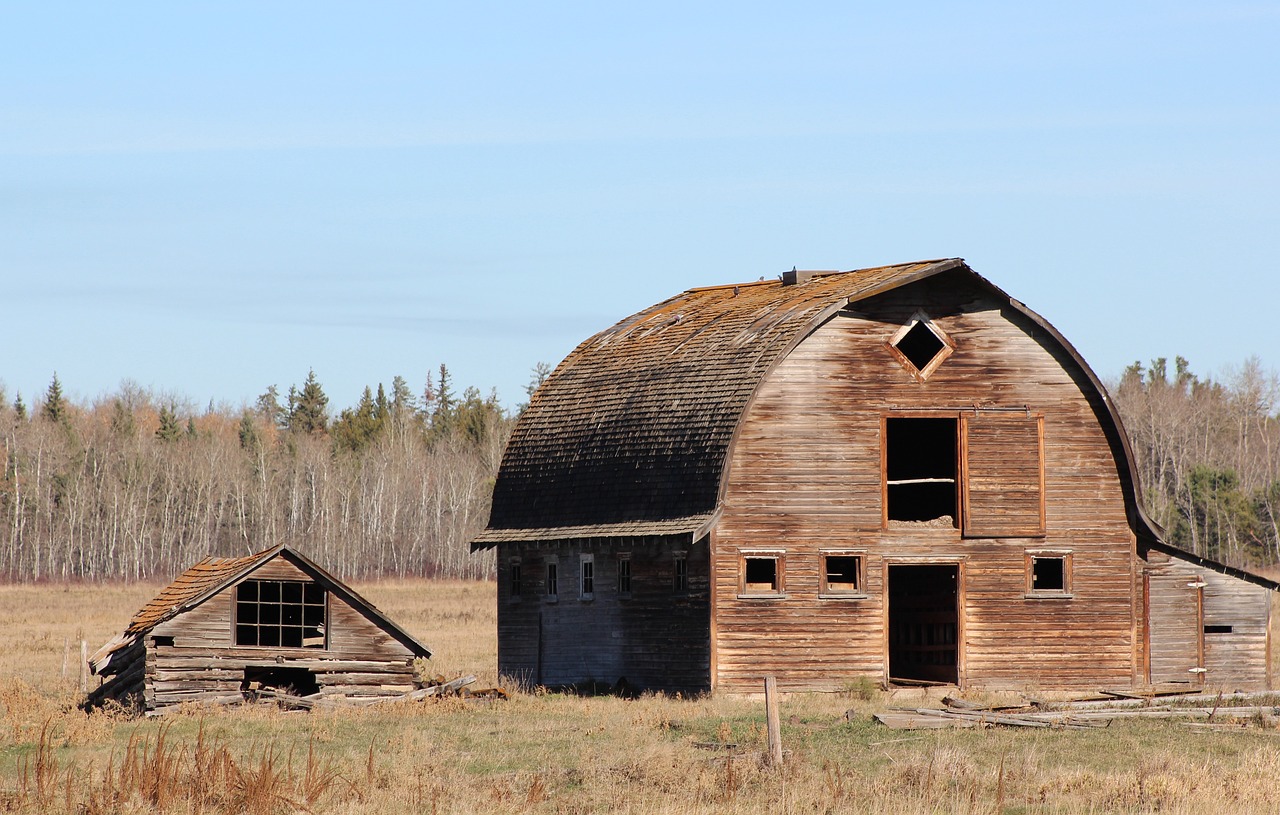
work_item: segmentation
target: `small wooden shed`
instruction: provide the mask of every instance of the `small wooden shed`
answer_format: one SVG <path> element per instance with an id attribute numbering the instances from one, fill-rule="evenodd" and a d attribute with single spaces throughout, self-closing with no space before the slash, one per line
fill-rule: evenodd
<path id="1" fill-rule="evenodd" d="M 1103 385 L 1072 346 L 1044 319 L 955 258 L 837 272 L 793 272 L 772 280 L 691 289 L 624 319 L 583 342 L 551 373 L 520 418 L 502 460 L 488 526 L 472 547 L 498 549 L 499 671 L 547 685 L 626 680 L 630 686 L 676 690 L 757 690 L 764 675 L 789 690 L 835 690 L 857 680 L 954 683 L 981 688 L 1098 688 L 1171 681 L 1215 687 L 1269 687 L 1270 581 L 1170 548 L 1144 510 L 1127 435 Z"/>
<path id="2" fill-rule="evenodd" d="M 244 558 L 206 558 L 185 571 L 134 616 L 125 631 L 90 657 L 90 670 L 106 680 L 90 694 L 89 705 L 113 699 L 154 712 L 186 702 L 236 702 L 258 688 L 278 689 L 299 696 L 315 695 L 372 698 L 402 694 L 414 689 L 414 658 L 430 658 L 430 650 L 390 620 L 356 592 L 297 551 L 281 545 Z"/>

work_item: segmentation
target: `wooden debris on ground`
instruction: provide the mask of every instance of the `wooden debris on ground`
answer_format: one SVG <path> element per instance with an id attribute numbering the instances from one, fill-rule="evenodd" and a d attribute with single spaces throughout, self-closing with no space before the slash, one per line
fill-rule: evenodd
<path id="1" fill-rule="evenodd" d="M 1249 693 L 1200 693 L 1178 689 L 1174 692 L 1113 694 L 1103 700 L 1093 698 L 1053 703 L 1034 701 L 1020 705 L 989 705 L 951 697 L 943 698 L 944 708 L 893 708 L 875 715 L 875 719 L 890 728 L 907 730 L 936 728 L 1009 726 L 1058 729 L 1106 728 L 1115 719 L 1136 718 L 1198 720 L 1184 724 L 1201 728 L 1241 729 L 1255 725 L 1265 729 L 1275 729 L 1280 718 L 1280 695 L 1272 691 Z M 1260 704 L 1240 704 L 1252 701 Z"/>

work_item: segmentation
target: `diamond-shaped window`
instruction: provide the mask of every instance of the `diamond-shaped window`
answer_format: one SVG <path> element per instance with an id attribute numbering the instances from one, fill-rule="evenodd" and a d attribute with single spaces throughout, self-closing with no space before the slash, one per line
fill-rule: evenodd
<path id="1" fill-rule="evenodd" d="M 931 323 L 927 316 L 922 313 L 917 313 L 906 326 L 901 329 L 889 343 L 890 348 L 903 366 L 919 380 L 924 381 L 951 353 L 954 348 L 945 333 Z"/>

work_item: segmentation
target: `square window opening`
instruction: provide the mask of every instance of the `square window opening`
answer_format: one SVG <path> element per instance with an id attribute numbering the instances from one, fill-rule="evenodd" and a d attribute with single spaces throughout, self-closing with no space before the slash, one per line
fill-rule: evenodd
<path id="1" fill-rule="evenodd" d="M 858 555 L 824 555 L 823 589 L 823 593 L 838 594 L 859 594 L 863 593 L 862 578 L 862 557 Z"/>
<path id="2" fill-rule="evenodd" d="M 745 556 L 743 563 L 743 585 L 742 590 L 744 594 L 781 594 L 779 561 L 778 557 L 771 556 Z"/>
<path id="3" fill-rule="evenodd" d="M 324 587 L 311 582 L 264 580 L 246 580 L 236 587 L 235 608 L 234 641 L 237 646 L 285 647 L 294 648 L 325 648 L 326 594 Z"/>
<path id="4" fill-rule="evenodd" d="M 885 419 L 885 472 L 887 521 L 928 522 L 934 525 L 955 527 L 958 507 L 957 486 L 958 458 L 957 453 L 958 421 L 954 418 L 898 418 Z"/>
<path id="5" fill-rule="evenodd" d="M 1036 593 L 1065 593 L 1067 589 L 1067 569 L 1065 556 L 1031 556 L 1031 592 Z"/>

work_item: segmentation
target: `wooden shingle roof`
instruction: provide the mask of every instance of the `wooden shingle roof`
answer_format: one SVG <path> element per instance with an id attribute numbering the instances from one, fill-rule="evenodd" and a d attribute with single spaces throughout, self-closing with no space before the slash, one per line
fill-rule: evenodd
<path id="1" fill-rule="evenodd" d="M 692 289 L 627 318 L 579 345 L 543 384 L 520 419 L 507 448 L 495 486 L 489 527 L 472 542 L 477 549 L 511 541 L 650 535 L 696 535 L 710 523 L 717 508 L 721 477 L 733 434 L 756 389 L 776 363 L 827 318 L 850 303 L 944 272 L 968 267 L 957 258 L 816 275 L 807 281 L 787 286 L 780 280 Z"/>

